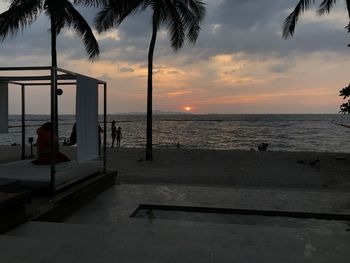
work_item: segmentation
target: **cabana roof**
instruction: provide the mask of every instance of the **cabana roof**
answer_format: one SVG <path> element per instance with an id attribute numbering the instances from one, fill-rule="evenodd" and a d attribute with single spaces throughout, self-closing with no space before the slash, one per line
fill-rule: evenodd
<path id="1" fill-rule="evenodd" d="M 49 71 L 53 68 L 50 66 L 41 66 L 37 67 L 0 67 L 0 82 L 3 82 L 11 84 L 19 85 L 32 86 L 47 86 L 51 85 L 51 75 L 46 75 L 38 74 L 42 71 Z M 85 76 L 81 74 L 60 68 L 56 68 L 57 72 L 57 86 L 64 85 L 75 85 L 78 76 Z M 106 82 L 95 78 L 91 78 L 97 80 L 99 84 L 106 84 Z M 13 73 L 8 75 L 4 75 L 3 72 L 8 72 Z M 28 74 L 22 74 L 25 72 L 31 72 Z M 12 75 L 14 73 L 17 75 Z"/>

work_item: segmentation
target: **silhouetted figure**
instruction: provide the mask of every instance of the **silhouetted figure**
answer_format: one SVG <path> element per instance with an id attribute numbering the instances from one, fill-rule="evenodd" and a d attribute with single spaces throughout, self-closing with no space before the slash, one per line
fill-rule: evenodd
<path id="1" fill-rule="evenodd" d="M 69 141 L 67 145 L 70 146 L 75 145 L 77 142 L 76 128 L 76 124 L 73 125 L 75 126 L 73 126 Z"/>
<path id="2" fill-rule="evenodd" d="M 114 147 L 114 143 L 116 139 L 117 135 L 116 121 L 114 119 L 111 124 L 111 129 L 112 143 L 111 147 L 113 148 Z"/>
<path id="3" fill-rule="evenodd" d="M 70 137 L 68 141 L 65 140 L 63 144 L 63 146 L 71 146 L 76 144 L 77 142 L 76 128 L 76 124 L 74 124 L 72 130 Z"/>
<path id="4" fill-rule="evenodd" d="M 117 147 L 120 147 L 122 136 L 121 127 L 118 127 L 117 132 Z"/>
<path id="5" fill-rule="evenodd" d="M 101 126 L 99 124 L 98 126 L 98 136 L 99 150 L 99 156 L 101 153 L 101 149 L 100 151 L 102 139 L 102 133 L 104 133 L 104 132 Z"/>
<path id="6" fill-rule="evenodd" d="M 268 147 L 268 143 L 262 143 L 258 145 L 258 150 L 261 151 L 266 151 Z"/>
<path id="7" fill-rule="evenodd" d="M 37 164 L 50 164 L 51 160 L 51 156 L 52 126 L 50 122 L 46 122 L 46 123 L 41 126 L 41 127 L 37 129 L 37 134 L 38 136 L 36 144 L 37 146 L 37 159 L 33 161 L 32 162 L 32 163 Z M 59 152 L 58 151 L 58 139 L 57 135 L 54 135 L 55 148 L 56 154 L 55 161 L 56 163 L 70 161 L 68 157 L 67 157 L 63 154 Z"/>
<path id="8" fill-rule="evenodd" d="M 51 143 L 52 127 L 51 122 L 47 122 L 37 129 L 37 134 L 38 136 L 36 144 L 37 146 L 37 154 L 38 158 L 42 157 L 45 154 L 50 154 L 51 152 Z M 56 152 L 58 148 L 58 139 L 57 135 L 54 135 L 54 139 L 56 146 Z"/>

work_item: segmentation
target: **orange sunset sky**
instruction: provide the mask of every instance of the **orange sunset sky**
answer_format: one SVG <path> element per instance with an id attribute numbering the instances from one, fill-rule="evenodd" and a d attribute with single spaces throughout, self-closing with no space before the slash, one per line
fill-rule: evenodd
<path id="1" fill-rule="evenodd" d="M 350 43 L 349 37 L 344 28 L 348 20 L 344 4 L 341 0 L 332 14 L 319 18 L 314 8 L 303 16 L 293 39 L 285 40 L 281 38 L 281 24 L 297 1 L 285 0 L 257 0 L 245 1 L 223 0 L 207 0 L 207 12 L 198 41 L 195 46 L 187 45 L 176 53 L 171 49 L 165 28 L 161 28 L 156 46 L 154 64 L 154 110 L 203 113 L 337 113 L 342 99 L 338 94 L 340 89 L 348 85 L 350 64 L 348 43 Z M 101 57 L 93 63 L 88 61 L 82 44 L 70 30 L 63 30 L 58 39 L 58 63 L 61 67 L 109 81 L 108 106 L 110 113 L 139 112 L 146 112 L 147 54 L 151 31 L 151 12 L 131 17 L 119 28 L 97 36 L 101 50 Z M 47 19 L 43 13 L 32 26 L 12 39 L 8 39 L 1 44 L 0 66 L 37 66 L 50 64 L 50 39 Z M 27 94 L 27 109 L 29 113 L 44 114 L 49 112 L 49 88 L 30 88 Z M 74 88 L 66 87 L 60 99 L 60 113 L 74 113 Z M 10 92 L 11 113 L 19 113 L 19 89 L 14 87 Z M 92 24 L 96 9 L 80 9 L 85 18 Z M 0 1 L 0 12 L 5 11 L 9 1 Z"/>

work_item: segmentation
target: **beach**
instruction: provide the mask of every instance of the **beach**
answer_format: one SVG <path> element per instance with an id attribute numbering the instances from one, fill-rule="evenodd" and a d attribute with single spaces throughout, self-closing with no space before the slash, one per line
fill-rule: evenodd
<path id="1" fill-rule="evenodd" d="M 266 152 L 225 150 L 195 150 L 171 148 L 154 148 L 154 161 L 144 161 L 144 148 L 108 148 L 108 170 L 118 171 L 115 184 L 84 204 L 76 197 L 82 193 L 76 192 L 64 204 L 81 203 L 71 214 L 52 223 L 52 218 L 41 221 L 30 221 L 1 236 L 1 241 L 9 247 L 4 255 L 11 259 L 20 251 L 34 258 L 33 263 L 42 258 L 51 258 L 52 253 L 79 262 L 86 262 L 88 258 L 102 258 L 104 262 L 111 262 L 117 258 L 123 260 L 132 258 L 134 262 L 161 262 L 227 262 L 238 257 L 240 262 L 314 262 L 327 257 L 333 259 L 325 262 L 347 262 L 350 225 L 344 220 L 349 218 L 350 154 L 343 153 L 287 152 Z M 33 197 L 33 201 L 26 207 L 28 216 L 33 218 L 53 205 L 52 198 Z M 20 159 L 20 146 L 0 146 L 0 162 Z M 76 147 L 61 147 L 61 151 L 73 158 Z M 37 248 L 33 254 L 32 246 L 28 246 L 28 240 L 35 242 L 44 250 Z M 64 246 L 78 249 L 68 250 L 58 249 Z M 166 257 L 159 257 L 159 250 L 163 253 Z M 193 253 L 198 256 L 192 258 Z"/>
<path id="2" fill-rule="evenodd" d="M 173 149 L 154 149 L 154 162 L 144 162 L 144 149 L 122 149 L 109 150 L 108 168 L 118 170 L 120 181 L 129 183 L 160 184 L 177 184 L 232 187 L 276 187 L 332 189 L 350 189 L 350 154 L 298 152 L 262 152 L 240 151 L 195 150 Z"/>
<path id="3" fill-rule="evenodd" d="M 332 190 L 350 191 L 350 153 L 284 152 L 269 152 L 222 150 L 208 150 L 172 149 L 154 148 L 154 159 L 151 163 L 144 161 L 145 154 L 143 148 L 107 148 L 107 162 L 108 170 L 117 170 L 119 183 L 138 184 L 173 184 L 198 186 L 260 188 L 283 188 Z M 20 146 L 0 146 L 0 163 L 20 159 Z M 74 158 L 75 147 L 63 147 L 62 151 L 72 158 Z M 31 152 L 27 148 L 27 153 Z"/>

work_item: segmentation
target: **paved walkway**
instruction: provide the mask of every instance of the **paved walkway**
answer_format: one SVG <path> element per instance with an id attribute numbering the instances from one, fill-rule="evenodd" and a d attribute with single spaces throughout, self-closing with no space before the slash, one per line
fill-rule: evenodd
<path id="1" fill-rule="evenodd" d="M 131 214 L 142 204 L 182 206 L 196 206 L 220 208 L 273 209 L 300 211 L 300 210 L 330 212 L 348 211 L 348 195 L 336 193 L 268 190 L 177 186 L 135 185 L 118 185 L 105 192 L 61 223 L 29 222 L 0 237 L 1 263 L 19 262 L 23 263 L 46 262 L 72 262 L 76 263 L 101 262 L 131 262 L 174 263 L 199 262 L 218 263 L 222 262 L 257 263 L 264 262 L 293 263 L 298 262 L 347 263 L 350 256 L 350 222 L 274 217 L 227 215 L 219 215 L 221 220 L 213 220 L 213 216 L 199 213 L 189 216 L 184 212 L 172 213 L 153 211 L 153 215 L 130 218 Z"/>
<path id="2" fill-rule="evenodd" d="M 350 215 L 350 193 L 345 192 L 309 191 L 261 189 L 256 189 L 250 188 L 244 189 L 204 187 L 165 185 L 127 185 L 123 184 L 110 189 L 99 196 L 88 205 L 84 207 L 73 215 L 66 221 L 75 223 L 84 222 L 90 224 L 115 224 L 115 220 L 127 217 L 141 204 L 183 206 L 195 206 L 202 207 L 266 210 L 298 212 L 331 213 L 336 214 L 338 213 Z M 112 212 L 114 218 L 109 218 Z"/>
<path id="3" fill-rule="evenodd" d="M 304 228 L 284 227 L 249 225 L 194 223 L 183 223 L 168 221 L 141 222 L 137 219 L 132 222 L 117 225 L 99 226 L 53 223 L 29 223 L 21 227 L 5 236 L 0 236 L 1 262 L 5 263 L 10 262 L 48 262 L 52 263 L 65 262 L 87 263 L 92 262 L 121 262 L 186 263 L 206 262 L 210 263 L 231 262 L 247 263 L 264 262 L 293 263 L 298 262 L 347 263 L 350 256 L 350 233 L 343 230 L 343 224 L 339 223 L 309 225 Z"/>

